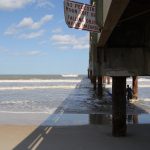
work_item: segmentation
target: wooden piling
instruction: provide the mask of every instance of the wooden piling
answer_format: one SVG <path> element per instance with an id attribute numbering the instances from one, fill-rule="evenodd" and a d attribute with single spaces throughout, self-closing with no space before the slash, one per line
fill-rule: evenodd
<path id="1" fill-rule="evenodd" d="M 98 78 L 98 82 L 97 95 L 101 98 L 103 94 L 102 81 L 102 76 L 99 76 Z"/>
<path id="2" fill-rule="evenodd" d="M 132 86 L 133 94 L 133 98 L 136 99 L 138 98 L 138 77 L 137 76 L 133 76 L 132 79 Z"/>
<path id="3" fill-rule="evenodd" d="M 103 82 L 105 85 L 106 81 L 106 76 L 103 76 Z"/>
<path id="4" fill-rule="evenodd" d="M 93 88 L 96 92 L 96 76 L 93 76 L 92 79 L 93 84 Z"/>
<path id="5" fill-rule="evenodd" d="M 138 115 L 133 115 L 133 124 L 138 124 Z"/>
<path id="6" fill-rule="evenodd" d="M 110 78 L 111 77 L 107 76 L 107 84 L 110 84 Z"/>
<path id="7" fill-rule="evenodd" d="M 127 135 L 126 134 L 126 127 L 127 129 L 126 124 L 126 77 L 113 77 L 112 94 L 112 118 L 113 116 L 112 121 L 112 135 L 118 137 Z"/>
<path id="8" fill-rule="evenodd" d="M 90 72 L 89 68 L 87 72 L 88 74 L 88 78 L 90 78 Z"/>
<path id="9" fill-rule="evenodd" d="M 92 79 L 93 81 L 92 76 L 92 70 L 90 70 L 90 79 L 92 84 L 93 82 Z"/>

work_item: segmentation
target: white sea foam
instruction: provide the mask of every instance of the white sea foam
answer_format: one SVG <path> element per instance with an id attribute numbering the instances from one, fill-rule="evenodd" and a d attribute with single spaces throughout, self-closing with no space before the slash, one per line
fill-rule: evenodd
<path id="1" fill-rule="evenodd" d="M 42 89 L 73 89 L 77 86 L 76 85 L 72 85 L 68 86 L 70 85 L 64 86 L 66 85 L 58 86 L 60 85 L 56 86 L 28 86 L 16 87 L 18 86 L 14 87 L 0 87 L 0 91 L 9 90 L 27 90 Z"/>
<path id="2" fill-rule="evenodd" d="M 150 88 L 150 84 L 148 85 L 140 85 L 139 83 L 138 87 L 143 88 Z"/>
<path id="3" fill-rule="evenodd" d="M 4 101 L 0 101 L 0 104 L 23 104 L 31 102 L 30 103 L 32 102 L 29 100 L 22 101 L 20 100 L 13 100 L 15 101 L 11 100 L 7 101 L 6 100 Z"/>
<path id="4" fill-rule="evenodd" d="M 78 74 L 62 74 L 64 75 L 60 75 L 63 77 L 78 77 Z"/>
<path id="5" fill-rule="evenodd" d="M 146 78 L 138 78 L 138 82 L 150 82 L 150 79 Z M 127 78 L 127 82 L 132 82 L 133 79 L 131 78 Z M 110 78 L 110 83 L 112 83 L 112 78 Z"/>
<path id="6" fill-rule="evenodd" d="M 8 111 L 0 111 L 0 113 L 6 113 L 10 114 L 8 113 L 13 114 L 51 114 L 51 112 L 47 111 L 48 112 L 44 111 L 46 112 L 22 112 Z"/>
<path id="7" fill-rule="evenodd" d="M 139 78 L 138 81 L 146 81 L 150 82 L 150 79 L 144 78 Z"/>
<path id="8" fill-rule="evenodd" d="M 150 88 L 150 84 L 148 85 L 140 85 L 139 83 L 138 87 L 141 88 Z M 105 85 L 106 88 L 112 88 L 112 85 L 111 84 L 107 85 L 109 84 Z"/>
<path id="9" fill-rule="evenodd" d="M 58 108 L 50 108 L 52 109 L 41 111 L 8 111 L 10 110 L 6 111 L 0 111 L 0 113 L 11 114 L 53 114 L 56 110 Z"/>
<path id="10" fill-rule="evenodd" d="M 150 79 L 146 78 L 138 78 L 138 82 L 150 82 Z M 132 81 L 132 78 L 127 78 L 127 81 Z"/>
<path id="11" fill-rule="evenodd" d="M 150 107 L 150 105 L 149 104 L 142 103 L 139 105 L 147 106 L 145 107 Z"/>
<path id="12" fill-rule="evenodd" d="M 141 97 L 142 101 L 149 102 L 150 102 L 150 99 L 148 98 L 146 98 L 142 99 Z"/>
<path id="13" fill-rule="evenodd" d="M 0 83 L 16 83 L 14 82 L 19 83 L 41 83 L 39 82 L 44 83 L 77 83 L 81 82 L 81 79 L 74 80 L 76 79 L 70 80 L 64 80 L 60 79 L 54 80 L 43 80 L 34 79 L 30 80 L 0 80 Z"/>

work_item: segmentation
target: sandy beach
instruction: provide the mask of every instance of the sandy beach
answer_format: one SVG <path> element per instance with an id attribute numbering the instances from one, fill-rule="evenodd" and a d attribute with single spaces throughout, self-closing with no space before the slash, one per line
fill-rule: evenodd
<path id="1" fill-rule="evenodd" d="M 149 141 L 150 137 L 149 130 L 150 132 L 150 125 L 128 125 L 128 133 L 127 137 L 120 138 L 116 138 L 112 137 L 111 132 L 111 125 L 100 125 L 74 126 L 56 127 L 44 126 L 40 126 L 36 128 L 36 126 L 19 126 L 1 125 L 0 128 L 0 149 L 3 150 L 39 150 L 78 150 L 100 150 L 98 149 L 105 150 L 134 150 L 132 149 L 141 150 L 148 150 L 150 145 Z"/>
<path id="2" fill-rule="evenodd" d="M 150 141 L 149 143 L 150 135 L 149 133 L 150 129 L 150 121 L 149 96 L 148 89 L 140 89 L 142 92 L 138 94 L 143 98 L 138 100 L 127 106 L 127 136 L 125 137 L 117 138 L 112 136 L 112 128 L 111 121 L 112 123 L 111 104 L 111 97 L 104 91 L 104 98 L 100 101 L 94 94 L 93 88 L 90 83 L 85 79 L 68 95 L 68 91 L 59 91 L 61 90 L 56 91 L 56 89 L 51 92 L 51 89 L 47 91 L 39 91 L 34 90 L 30 91 L 13 91 L 13 93 L 7 91 L 3 91 L 3 98 L 10 98 L 9 101 L 4 99 L 1 103 L 0 122 L 0 150 L 121 150 L 134 150 L 132 149 L 141 150 L 148 150 L 150 146 Z M 19 94 L 21 98 L 25 97 L 29 101 L 25 100 L 25 101 L 18 98 Z M 47 106 L 53 106 L 54 107 L 50 107 L 47 112 Z M 49 98 L 53 99 L 49 103 Z M 3 111 L 4 107 L 7 111 Z M 64 99 L 61 98 L 63 94 Z M 65 92 L 66 92 L 67 97 L 65 96 Z M 16 101 L 13 100 L 17 97 Z M 45 83 L 39 83 L 44 85 Z M 27 110 L 30 108 L 30 111 Z"/>
<path id="3" fill-rule="evenodd" d="M 150 150 L 150 20 L 150 0 L 64 0 L 0 0 L 0 79 L 0 150 Z"/>
<path id="4" fill-rule="evenodd" d="M 11 150 L 23 140 L 29 135 L 36 129 L 36 126 L 29 126 L 19 125 L 21 126 L 17 125 L 0 125 L 0 149 L 3 150 Z"/>

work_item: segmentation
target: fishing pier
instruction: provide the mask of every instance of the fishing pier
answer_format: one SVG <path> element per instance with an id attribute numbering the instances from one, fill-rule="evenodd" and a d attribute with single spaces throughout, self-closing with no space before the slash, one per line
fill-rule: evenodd
<path id="1" fill-rule="evenodd" d="M 105 76 L 112 77 L 112 117 L 113 115 L 112 124 L 112 134 L 115 136 L 125 136 L 127 131 L 126 122 L 126 77 L 132 77 L 133 81 L 132 85 L 133 87 L 133 96 L 136 100 L 138 96 L 138 81 L 137 76 L 146 76 L 150 75 L 150 32 L 149 28 L 150 26 L 150 22 L 148 18 L 150 17 L 150 1 L 146 0 L 140 1 L 142 0 L 94 0 L 90 2 L 96 7 L 96 20 L 98 25 L 100 29 L 100 33 L 90 32 L 90 43 L 89 62 L 88 75 L 92 82 L 94 86 L 94 91 L 97 88 L 98 95 L 102 96 L 103 91 L 102 90 L 103 77 Z"/>

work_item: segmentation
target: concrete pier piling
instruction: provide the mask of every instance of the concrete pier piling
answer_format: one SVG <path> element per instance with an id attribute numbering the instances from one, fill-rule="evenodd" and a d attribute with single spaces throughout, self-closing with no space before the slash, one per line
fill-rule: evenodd
<path id="1" fill-rule="evenodd" d="M 107 84 L 110 84 L 110 78 L 111 77 L 107 76 Z"/>
<path id="2" fill-rule="evenodd" d="M 101 99 L 103 94 L 102 80 L 102 76 L 98 76 L 98 83 L 97 90 L 97 94 Z"/>
<path id="3" fill-rule="evenodd" d="M 96 92 L 96 84 L 97 86 L 96 82 L 97 84 L 96 80 L 96 76 L 94 74 L 92 77 L 93 88 Z"/>
<path id="4" fill-rule="evenodd" d="M 112 134 L 115 136 L 126 136 L 126 77 L 132 77 L 133 81 L 132 84 L 133 96 L 134 100 L 138 98 L 138 76 L 145 76 L 150 75 L 150 43 L 149 28 L 150 24 L 148 20 L 149 15 L 147 5 L 149 7 L 150 1 L 145 0 L 142 4 L 140 0 L 133 1 L 125 0 L 120 1 L 118 0 L 114 1 L 96 0 L 91 0 L 91 4 L 95 3 L 96 9 L 96 22 L 100 29 L 100 33 L 90 32 L 90 41 L 89 64 L 89 68 L 93 71 L 91 80 L 94 85 L 94 89 L 96 90 L 96 81 L 95 76 L 93 79 L 93 75 L 98 75 L 98 95 L 102 96 L 102 84 L 107 84 L 106 87 L 110 84 L 110 78 L 111 76 L 113 81 L 112 90 L 112 111 L 113 119 L 112 123 L 113 125 Z M 134 8 L 135 12 L 132 12 Z M 143 11 L 141 14 L 141 10 Z"/>
<path id="5" fill-rule="evenodd" d="M 90 72 L 89 68 L 87 72 L 88 74 L 88 78 L 90 78 Z"/>
<path id="6" fill-rule="evenodd" d="M 137 76 L 133 76 L 132 79 L 132 85 L 133 95 L 133 99 L 137 99 L 138 97 L 138 77 Z"/>
<path id="7" fill-rule="evenodd" d="M 113 77 L 112 94 L 112 117 L 113 115 L 112 122 L 112 135 L 116 137 L 125 136 L 126 134 L 126 128 L 127 130 L 126 123 L 126 77 Z"/>
<path id="8" fill-rule="evenodd" d="M 102 80 L 105 85 L 106 83 L 106 76 L 103 76 Z"/>
<path id="9" fill-rule="evenodd" d="M 89 71 L 89 76 L 91 83 L 93 83 L 92 78 L 92 70 Z"/>

